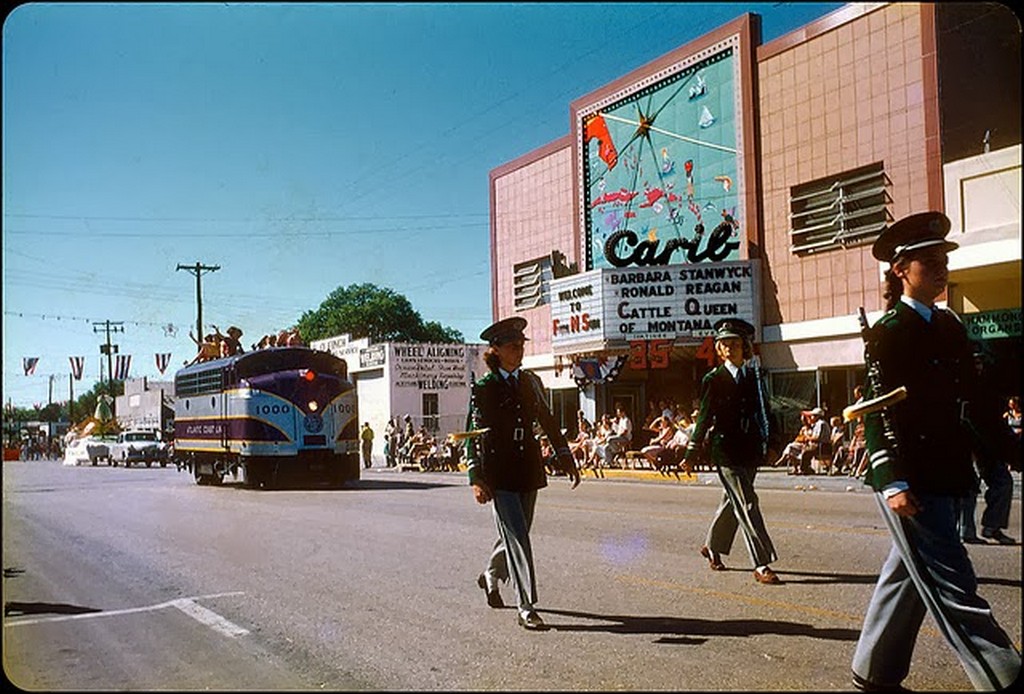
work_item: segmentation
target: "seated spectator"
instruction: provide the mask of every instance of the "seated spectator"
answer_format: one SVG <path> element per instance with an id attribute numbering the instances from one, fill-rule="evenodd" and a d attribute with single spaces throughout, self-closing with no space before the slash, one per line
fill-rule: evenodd
<path id="1" fill-rule="evenodd" d="M 219 358 L 221 354 L 220 339 L 216 336 L 220 333 L 211 333 L 206 335 L 201 343 L 190 329 L 189 336 L 198 347 L 198 352 L 191 362 L 186 365 L 191 365 Z"/>
<path id="2" fill-rule="evenodd" d="M 652 467 L 655 467 L 659 456 L 666 450 L 669 443 L 675 435 L 677 428 L 672 420 L 663 416 L 659 416 L 652 423 L 650 429 L 654 434 L 649 445 L 643 447 L 640 451 L 643 455 L 650 463 Z"/>
<path id="3" fill-rule="evenodd" d="M 809 411 L 811 418 L 811 426 L 809 435 L 802 460 L 802 470 L 804 474 L 821 473 L 825 472 L 831 459 L 831 432 L 823 409 L 818 406 Z"/>
<path id="4" fill-rule="evenodd" d="M 584 412 L 581 408 L 577 413 L 577 433 L 582 430 L 582 429 L 585 424 L 589 431 L 592 431 L 593 426 L 590 422 L 586 417 Z"/>
<path id="5" fill-rule="evenodd" d="M 802 425 L 795 438 L 785 446 L 780 457 L 772 466 L 777 467 L 784 464 L 789 468 L 788 474 L 795 475 L 802 474 L 802 462 L 811 434 L 811 423 L 809 413 L 801 412 L 801 419 Z"/>
<path id="6" fill-rule="evenodd" d="M 220 346 L 221 356 L 231 356 L 244 352 L 240 339 L 243 333 L 237 326 L 230 326 L 227 330 L 227 335 L 222 335 L 217 325 L 212 325 L 215 334 L 218 338 L 220 342 Z"/>
<path id="7" fill-rule="evenodd" d="M 570 451 L 576 461 L 578 466 L 582 467 L 586 463 L 589 456 L 589 446 L 592 432 L 592 428 L 589 422 L 584 418 L 579 419 L 579 426 L 577 436 L 568 442 Z"/>
<path id="8" fill-rule="evenodd" d="M 678 404 L 674 406 L 668 401 L 663 399 L 659 401 L 659 406 L 662 416 L 670 419 L 674 419 L 677 413 L 679 406 Z"/>
<path id="9" fill-rule="evenodd" d="M 595 472 L 595 476 L 603 476 L 602 468 L 606 467 L 607 451 L 606 451 L 608 440 L 613 434 L 613 430 L 611 418 L 608 414 L 603 414 L 600 419 L 589 442 L 589 448 L 586 467 L 593 469 Z"/>
<path id="10" fill-rule="evenodd" d="M 690 436 L 684 429 L 676 426 L 673 435 L 665 445 L 664 450 L 659 453 L 654 466 L 654 467 L 663 473 L 667 469 L 678 467 L 685 455 Z M 708 461 L 699 465 L 708 469 L 712 469 Z M 688 474 L 692 471 L 688 467 L 683 470 Z"/>
<path id="11" fill-rule="evenodd" d="M 604 452 L 604 461 L 606 466 L 615 461 L 616 457 L 628 450 L 632 443 L 633 435 L 633 429 L 631 421 L 626 413 L 623 405 L 616 404 L 616 415 L 612 421 L 612 435 L 608 437 L 607 443 Z M 624 458 L 622 465 L 626 468 L 627 464 Z"/>
<path id="12" fill-rule="evenodd" d="M 440 450 L 440 463 L 441 469 L 457 473 L 460 469 L 460 457 L 463 447 L 456 442 L 452 434 L 449 434 L 444 440 Z"/>

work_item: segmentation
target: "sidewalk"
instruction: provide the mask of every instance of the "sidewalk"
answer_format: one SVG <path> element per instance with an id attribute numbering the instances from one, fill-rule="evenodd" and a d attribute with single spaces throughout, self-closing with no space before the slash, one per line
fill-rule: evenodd
<path id="1" fill-rule="evenodd" d="M 869 494 L 872 490 L 859 479 L 841 475 L 834 476 L 818 475 L 788 475 L 786 468 L 760 467 L 755 485 L 759 489 L 786 489 L 803 492 L 824 491 Z M 720 484 L 716 472 L 699 471 L 688 475 L 681 473 L 677 476 L 673 473 L 662 474 L 651 469 L 604 469 L 602 478 L 595 478 L 591 470 L 583 470 L 583 477 L 588 483 L 634 481 L 665 484 L 710 486 Z M 375 465 L 371 470 L 404 473 L 422 472 L 415 466 L 388 468 Z M 1021 499 L 1022 473 L 1011 472 L 1014 482 L 1013 499 Z M 435 474 L 464 475 L 464 471 L 459 473 L 447 472 Z"/>

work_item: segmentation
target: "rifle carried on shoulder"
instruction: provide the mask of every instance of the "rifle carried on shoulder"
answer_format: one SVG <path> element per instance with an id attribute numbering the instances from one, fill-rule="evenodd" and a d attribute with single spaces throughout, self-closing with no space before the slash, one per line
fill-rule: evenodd
<path id="1" fill-rule="evenodd" d="M 888 413 L 888 408 L 905 399 L 909 395 L 905 386 L 900 386 L 884 394 L 876 395 L 882 388 L 882 375 L 881 368 L 874 354 L 875 339 L 863 307 L 859 307 L 858 316 L 865 348 L 866 384 L 867 392 L 875 397 L 847 406 L 843 411 L 843 421 L 851 421 L 875 412 L 879 413 L 883 427 L 884 435 L 894 449 L 897 441 Z"/>

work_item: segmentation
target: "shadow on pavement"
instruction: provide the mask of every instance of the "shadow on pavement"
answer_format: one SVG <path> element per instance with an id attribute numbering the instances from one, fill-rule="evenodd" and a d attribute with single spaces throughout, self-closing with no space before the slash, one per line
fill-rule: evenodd
<path id="1" fill-rule="evenodd" d="M 4 606 L 4 616 L 22 616 L 34 614 L 77 614 L 103 612 L 98 608 L 92 608 L 59 603 L 33 602 L 6 602 Z"/>
<path id="2" fill-rule="evenodd" d="M 730 620 L 715 620 L 672 617 L 613 615 L 550 609 L 538 609 L 539 613 L 593 621 L 602 623 L 547 624 L 551 630 L 572 632 L 603 632 L 615 634 L 649 634 L 660 636 L 655 642 L 684 645 L 697 645 L 706 641 L 708 637 L 732 636 L 737 637 L 746 637 L 764 634 L 775 634 L 789 636 L 803 636 L 820 639 L 854 642 L 859 639 L 860 629 L 818 628 L 811 625 L 792 622 L 752 619 Z"/>

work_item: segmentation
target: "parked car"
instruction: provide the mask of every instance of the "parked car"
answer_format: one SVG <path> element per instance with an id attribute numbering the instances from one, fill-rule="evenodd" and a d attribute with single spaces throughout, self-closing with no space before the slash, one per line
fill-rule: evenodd
<path id="1" fill-rule="evenodd" d="M 168 451 L 162 439 L 160 432 L 154 429 L 137 429 L 122 432 L 118 434 L 116 442 L 111 447 L 110 457 L 112 465 L 124 464 L 127 468 L 137 462 L 143 462 L 148 468 L 154 463 L 159 463 L 161 467 L 165 467 L 169 460 Z"/>

